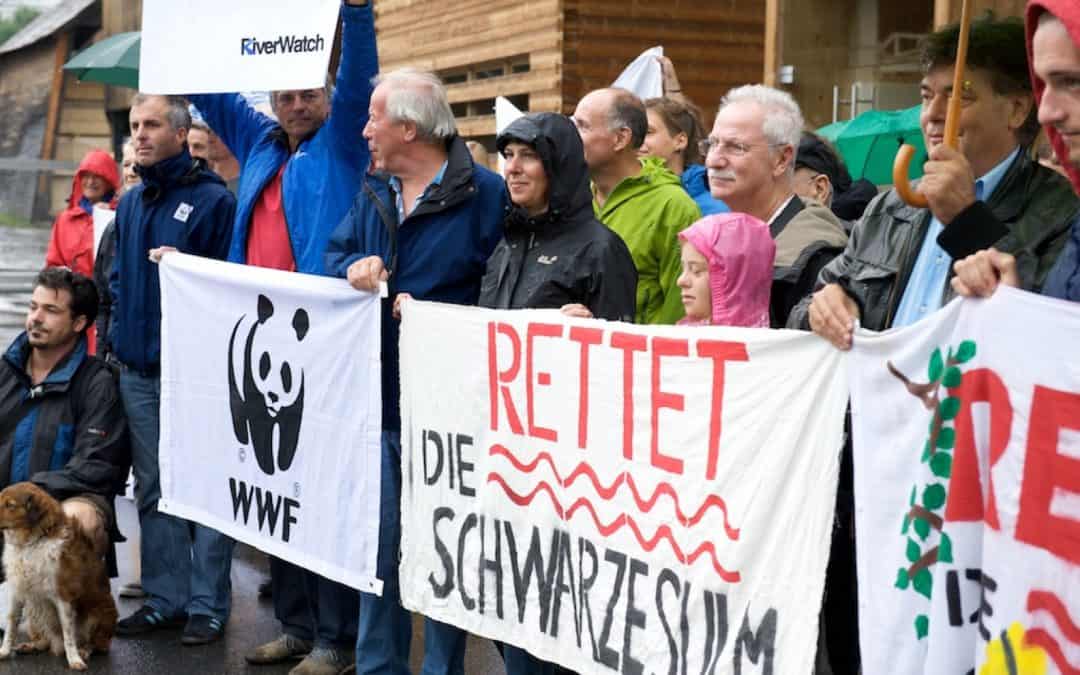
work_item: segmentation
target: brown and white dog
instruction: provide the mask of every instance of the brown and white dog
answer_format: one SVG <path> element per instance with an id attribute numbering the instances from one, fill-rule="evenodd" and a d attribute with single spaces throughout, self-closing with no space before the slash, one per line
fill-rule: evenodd
<path id="1" fill-rule="evenodd" d="M 0 491 L 0 527 L 4 534 L 3 565 L 10 591 L 10 606 L 0 651 L 0 658 L 7 658 L 15 651 L 27 653 L 49 650 L 55 655 L 66 655 L 70 669 L 83 670 L 87 668 L 85 661 L 93 651 L 108 651 L 118 615 L 110 589 L 104 561 L 94 553 L 92 543 L 75 520 L 64 513 L 60 504 L 43 490 L 29 482 L 22 482 Z M 26 613 L 28 642 L 15 646 L 14 642 L 24 608 Z"/>

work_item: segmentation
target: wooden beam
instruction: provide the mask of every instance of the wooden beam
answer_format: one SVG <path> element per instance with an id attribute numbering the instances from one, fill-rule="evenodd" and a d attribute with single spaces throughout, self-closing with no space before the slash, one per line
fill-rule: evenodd
<path id="1" fill-rule="evenodd" d="M 59 121 L 60 105 L 63 95 L 65 74 L 62 67 L 68 58 L 70 50 L 71 35 L 69 31 L 64 31 L 56 34 L 56 44 L 54 54 L 54 64 L 50 94 L 47 112 L 46 125 L 40 158 L 46 160 L 54 159 L 54 154 Z M 50 187 L 46 172 L 38 175 L 37 187 L 34 198 L 35 202 L 44 194 L 48 199 L 52 199 Z M 50 202 L 50 215 L 52 215 L 52 206 Z"/>
<path id="2" fill-rule="evenodd" d="M 54 55 L 54 63 L 53 74 L 47 113 L 46 125 L 41 155 L 41 159 L 53 159 L 53 155 L 60 114 L 60 105 L 63 97 L 65 74 L 62 68 L 68 57 L 70 46 L 70 32 L 57 33 Z"/>
<path id="3" fill-rule="evenodd" d="M 935 0 L 934 5 L 934 29 L 937 30 L 951 23 L 952 11 L 952 0 Z"/>
<path id="4" fill-rule="evenodd" d="M 765 39 L 763 73 L 763 83 L 768 86 L 775 86 L 780 60 L 779 47 L 781 43 L 779 34 L 780 28 L 780 0 L 766 0 L 765 13 Z"/>

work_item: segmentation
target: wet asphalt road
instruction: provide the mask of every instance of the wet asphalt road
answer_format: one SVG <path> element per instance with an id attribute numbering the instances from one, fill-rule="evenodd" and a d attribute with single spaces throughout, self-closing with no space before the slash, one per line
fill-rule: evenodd
<path id="1" fill-rule="evenodd" d="M 252 667 L 242 659 L 246 651 L 276 637 L 279 631 L 270 600 L 257 598 L 257 587 L 266 577 L 267 562 L 264 554 L 244 545 L 237 545 L 232 568 L 233 608 L 223 641 L 211 645 L 199 647 L 184 647 L 179 643 L 181 629 L 162 631 L 135 639 L 114 638 L 110 652 L 90 658 L 88 673 L 104 675 L 215 675 L 221 674 L 285 675 L 294 664 Z M 42 268 L 49 235 L 48 228 L 0 228 L 0 349 L 5 349 L 21 329 L 34 272 Z M 0 662 L 0 675 L 56 675 L 70 672 L 63 657 L 43 655 L 17 656 L 12 660 Z M 489 641 L 471 638 L 467 646 L 465 672 L 469 675 L 503 675 L 505 671 L 500 658 Z M 134 547 L 129 543 L 117 546 L 120 577 L 113 580 L 114 595 L 120 585 L 133 579 Z M 134 507 L 128 499 L 118 499 L 117 504 L 121 530 L 129 538 L 138 529 Z M 414 637 L 412 642 L 411 665 L 413 672 L 419 672 L 422 650 L 422 622 L 414 616 Z M 141 601 L 116 598 L 120 616 L 125 617 L 141 607 Z M 6 585 L 0 585 L 0 617 L 6 617 L 8 598 Z"/>

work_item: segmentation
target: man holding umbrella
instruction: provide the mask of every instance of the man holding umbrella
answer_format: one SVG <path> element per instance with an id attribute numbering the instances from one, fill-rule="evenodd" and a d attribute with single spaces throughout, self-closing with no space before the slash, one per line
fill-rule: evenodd
<path id="1" fill-rule="evenodd" d="M 928 200 L 929 209 L 908 206 L 893 189 L 875 199 L 856 223 L 845 251 L 819 273 L 816 292 L 797 305 L 789 317 L 788 327 L 811 329 L 841 349 L 850 349 L 855 319 L 864 327 L 876 331 L 912 324 L 940 308 L 951 296 L 949 277 L 952 262 L 993 244 L 1007 251 L 1029 251 L 1031 264 L 1023 271 L 1023 286 L 1039 287 L 1064 244 L 1068 228 L 1080 208 L 1080 203 L 1063 177 L 1031 160 L 1025 151 L 1038 131 L 1021 21 L 988 17 L 971 24 L 967 69 L 962 92 L 951 91 L 960 28 L 953 25 L 931 35 L 924 46 L 921 124 L 930 159 L 917 188 Z M 844 448 L 837 508 L 838 524 L 827 581 L 825 624 L 833 670 L 838 673 L 857 673 L 857 609 L 855 589 L 851 452 Z M 961 96 L 958 150 L 943 144 L 947 102 L 952 95 Z"/>

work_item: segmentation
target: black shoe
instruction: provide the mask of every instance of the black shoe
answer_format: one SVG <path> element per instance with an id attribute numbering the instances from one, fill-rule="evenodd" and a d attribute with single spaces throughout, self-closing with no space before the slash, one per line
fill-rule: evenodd
<path id="1" fill-rule="evenodd" d="M 163 629 L 182 627 L 187 619 L 184 615 L 166 617 L 148 605 L 145 605 L 128 617 L 117 622 L 115 632 L 118 636 L 133 636 Z"/>
<path id="2" fill-rule="evenodd" d="M 222 638 L 224 630 L 224 625 L 218 618 L 202 615 L 192 615 L 188 620 L 181 637 L 181 643 L 186 646 L 204 645 L 214 642 Z"/>

